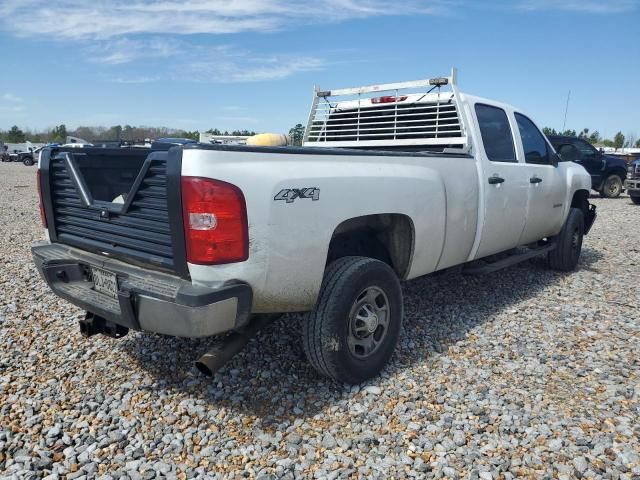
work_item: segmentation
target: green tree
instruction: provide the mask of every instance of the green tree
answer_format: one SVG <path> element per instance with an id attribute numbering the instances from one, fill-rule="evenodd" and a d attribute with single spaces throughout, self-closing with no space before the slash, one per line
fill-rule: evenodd
<path id="1" fill-rule="evenodd" d="M 557 135 L 557 131 L 555 129 L 548 127 L 544 127 L 543 129 L 543 133 L 547 136 L 553 136 Z"/>
<path id="2" fill-rule="evenodd" d="M 602 143 L 605 147 L 614 147 L 614 142 L 612 140 L 608 139 L 604 139 L 603 138 Z"/>
<path id="3" fill-rule="evenodd" d="M 617 149 L 622 148 L 625 142 L 625 137 L 620 130 L 614 137 L 613 144 L 613 146 Z"/>
<path id="4" fill-rule="evenodd" d="M 67 131 L 66 125 L 62 124 L 55 127 L 51 130 L 50 135 L 51 140 L 58 143 L 66 143 Z"/>
<path id="5" fill-rule="evenodd" d="M 216 129 L 210 129 L 205 132 L 206 133 L 213 135 L 221 135 L 221 133 L 219 129 L 215 128 Z"/>
<path id="6" fill-rule="evenodd" d="M 180 137 L 182 138 L 186 138 L 198 141 L 199 139 L 199 133 L 196 129 L 196 131 L 189 131 L 183 130 L 178 132 Z"/>
<path id="7" fill-rule="evenodd" d="M 8 143 L 22 143 L 26 141 L 26 137 L 23 131 L 19 129 L 15 124 L 11 129 L 7 132 L 6 137 Z"/>
<path id="8" fill-rule="evenodd" d="M 588 140 L 591 144 L 595 145 L 596 144 L 601 143 L 602 139 L 598 131 L 596 130 L 589 135 Z"/>
<path id="9" fill-rule="evenodd" d="M 635 144 L 635 148 L 640 148 L 640 139 L 638 139 Z"/>
<path id="10" fill-rule="evenodd" d="M 108 131 L 106 133 L 106 138 L 103 140 L 118 140 L 118 141 L 122 139 L 122 132 L 123 130 L 121 125 L 117 125 L 110 127 Z"/>
<path id="11" fill-rule="evenodd" d="M 122 131 L 122 140 L 128 141 L 132 141 L 135 140 L 135 136 L 134 129 L 132 126 L 127 124 L 128 125 L 125 125 Z"/>
<path id="12" fill-rule="evenodd" d="M 289 136 L 291 140 L 292 145 L 297 146 L 301 146 L 303 141 L 304 136 L 305 128 L 302 124 L 299 123 L 289 130 Z"/>

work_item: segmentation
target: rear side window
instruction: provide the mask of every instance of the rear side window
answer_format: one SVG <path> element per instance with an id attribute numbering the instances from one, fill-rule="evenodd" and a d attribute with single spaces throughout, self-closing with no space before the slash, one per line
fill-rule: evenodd
<path id="1" fill-rule="evenodd" d="M 580 151 L 581 157 L 583 160 L 587 159 L 591 160 L 596 158 L 598 156 L 598 152 L 592 145 L 587 142 L 583 140 L 577 139 L 574 143 L 578 150 Z"/>
<path id="2" fill-rule="evenodd" d="M 515 152 L 511 129 L 505 111 L 499 108 L 482 104 L 476 104 L 475 109 L 485 151 L 489 160 L 496 162 L 516 162 Z"/>
<path id="3" fill-rule="evenodd" d="M 533 123 L 533 122 L 523 115 L 515 113 L 516 120 L 521 138 L 525 156 L 526 163 L 539 164 L 551 164 L 546 140 L 542 134 Z"/>

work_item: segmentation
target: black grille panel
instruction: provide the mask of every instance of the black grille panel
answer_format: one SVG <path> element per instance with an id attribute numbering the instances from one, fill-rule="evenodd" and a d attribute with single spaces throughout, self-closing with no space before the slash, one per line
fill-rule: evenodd
<path id="1" fill-rule="evenodd" d="M 133 260 L 137 263 L 151 264 L 170 270 L 175 270 L 175 264 L 168 208 L 167 179 L 167 159 L 152 159 L 148 169 L 126 212 L 118 213 L 111 211 L 107 219 L 101 215 L 100 201 L 88 207 L 83 204 L 63 158 L 58 157 L 50 159 L 49 174 L 52 210 L 54 221 L 55 236 L 57 241 L 99 253 L 104 253 Z"/>
<path id="2" fill-rule="evenodd" d="M 324 136 L 318 141 L 351 141 L 382 140 L 422 139 L 434 139 L 440 137 L 462 137 L 462 132 L 455 104 L 412 104 L 405 105 L 378 106 L 350 111 L 340 111 L 330 114 L 324 130 Z"/>

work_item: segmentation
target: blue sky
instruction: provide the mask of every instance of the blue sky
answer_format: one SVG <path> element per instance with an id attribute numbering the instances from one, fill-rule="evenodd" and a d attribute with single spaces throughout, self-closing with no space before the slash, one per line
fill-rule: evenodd
<path id="1" fill-rule="evenodd" d="M 447 74 L 453 65 L 459 68 L 459 85 L 463 91 L 513 104 L 526 111 L 541 125 L 561 128 L 568 89 L 572 89 L 567 128 L 590 127 L 611 138 L 616 131 L 640 133 L 640 0 L 398 0 L 391 2 L 376 0 L 179 0 L 92 0 L 0 0 L 0 129 L 14 125 L 39 129 L 64 122 L 69 126 L 130 124 L 204 130 L 210 128 L 286 132 L 294 123 L 306 121 L 313 85 L 330 88 L 416 79 Z"/>

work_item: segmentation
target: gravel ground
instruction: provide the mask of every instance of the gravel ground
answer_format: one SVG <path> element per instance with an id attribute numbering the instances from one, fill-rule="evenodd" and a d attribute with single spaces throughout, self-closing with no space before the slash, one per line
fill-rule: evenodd
<path id="1" fill-rule="evenodd" d="M 638 287 L 640 280 L 640 209 L 625 196 L 615 200 L 591 199 L 599 207 L 599 219 L 586 241 L 579 270 L 568 276 L 549 271 L 539 259 L 482 278 L 449 274 L 407 282 L 404 286 L 406 309 L 405 332 L 397 353 L 383 375 L 365 385 L 346 387 L 318 378 L 305 361 L 299 339 L 300 318 L 290 315 L 270 326 L 211 380 L 199 375 L 191 362 L 212 343 L 133 333 L 120 340 L 97 337 L 82 339 L 76 324 L 83 312 L 50 294 L 31 263 L 29 244 L 41 237 L 35 188 L 35 169 L 16 164 L 0 164 L 0 475 L 17 478 L 184 478 L 203 477 L 298 478 L 389 477 L 510 479 L 515 477 L 640 479 L 640 325 Z"/>

